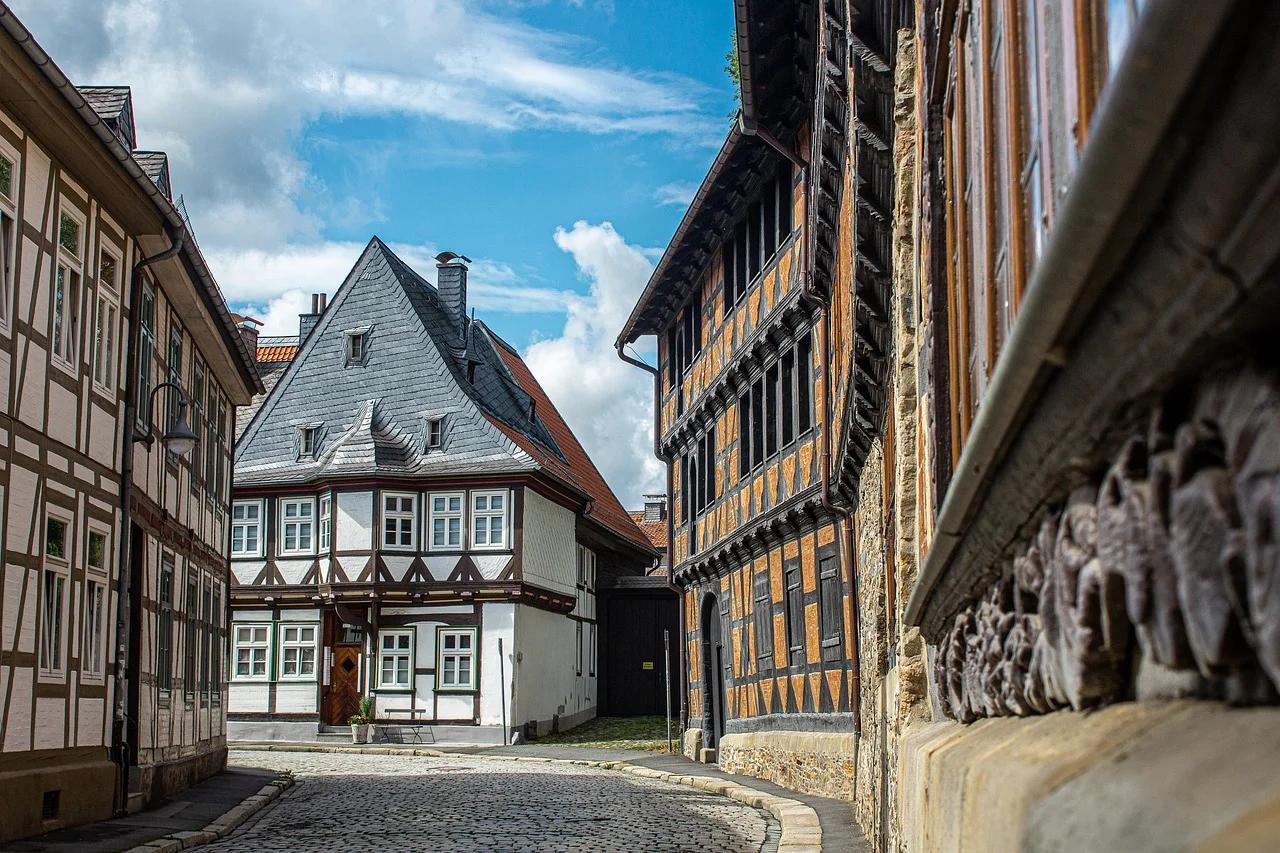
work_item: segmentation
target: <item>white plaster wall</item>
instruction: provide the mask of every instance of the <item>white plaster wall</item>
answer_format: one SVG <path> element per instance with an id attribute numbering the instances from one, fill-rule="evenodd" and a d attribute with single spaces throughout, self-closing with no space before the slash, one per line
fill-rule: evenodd
<path id="1" fill-rule="evenodd" d="M 438 718 L 473 720 L 472 695 L 456 696 L 440 695 L 438 706 L 435 692 L 436 680 L 432 674 L 414 674 L 413 693 L 372 691 L 376 697 L 379 717 L 387 710 L 400 710 L 415 708 L 430 718 L 434 707 Z M 386 607 L 381 612 L 386 615 L 415 617 L 402 626 L 416 628 L 414 669 L 434 669 L 436 665 L 436 630 L 447 623 L 436 617 L 448 614 L 470 614 L 474 608 L 465 605 L 435 607 L 417 606 Z M 379 674 L 376 670 L 378 659 L 376 651 L 369 664 L 376 669 L 373 674 L 375 682 Z M 388 630 L 393 626 L 383 625 Z"/>
<path id="2" fill-rule="evenodd" d="M 502 701 L 505 694 L 507 722 L 509 726 L 515 717 L 512 702 L 511 686 L 513 682 L 516 651 L 515 632 L 515 615 L 516 605 L 511 603 L 483 604 L 482 615 L 482 629 L 480 637 L 480 653 L 481 725 L 501 725 L 503 717 Z M 502 641 L 505 659 L 499 662 L 498 640 Z"/>
<path id="3" fill-rule="evenodd" d="M 369 550 L 372 546 L 373 516 L 373 493 L 369 491 L 361 492 L 339 492 L 335 495 L 336 503 L 333 546 L 335 550 Z"/>
<path id="4" fill-rule="evenodd" d="M 524 489 L 523 552 L 522 574 L 525 581 L 543 588 L 573 595 L 576 591 L 576 518 L 572 511 L 544 498 L 530 489 Z"/>
<path id="5" fill-rule="evenodd" d="M 279 617 L 280 621 L 299 622 L 319 622 L 321 618 L 320 608 L 309 608 L 307 609 L 296 609 L 282 610 Z"/>
<path id="6" fill-rule="evenodd" d="M 269 705 L 269 686 L 266 682 L 258 683 L 238 682 L 232 681 L 229 686 L 228 711 L 233 712 L 256 712 L 267 713 Z"/>
<path id="7" fill-rule="evenodd" d="M 524 605 L 516 605 L 516 637 L 518 653 L 516 692 L 516 724 L 532 721 L 546 721 L 556 714 L 564 717 L 595 709 L 597 697 L 595 677 L 588 675 L 589 650 L 584 649 L 582 676 L 577 675 L 575 667 L 576 622 L 568 617 Z M 590 633 L 588 625 L 583 625 L 583 644 L 587 644 Z"/>
<path id="8" fill-rule="evenodd" d="M 294 682 L 290 681 L 283 681 L 278 683 L 276 689 L 276 713 L 317 713 L 317 691 L 316 680 Z"/>

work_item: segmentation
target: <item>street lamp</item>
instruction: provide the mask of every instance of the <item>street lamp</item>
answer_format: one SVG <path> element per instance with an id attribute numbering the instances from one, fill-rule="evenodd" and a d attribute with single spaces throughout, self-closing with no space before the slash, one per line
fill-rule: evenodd
<path id="1" fill-rule="evenodd" d="M 148 411 L 154 411 L 156 393 L 167 387 L 177 394 L 178 408 L 176 421 L 160 439 L 168 452 L 180 457 L 185 456 L 193 450 L 198 440 L 197 436 L 188 425 L 186 415 L 188 404 L 185 395 L 180 386 L 172 382 L 164 382 L 152 389 L 149 399 Z M 149 449 L 155 438 L 150 431 L 144 436 L 135 435 L 133 440 L 144 443 Z"/>

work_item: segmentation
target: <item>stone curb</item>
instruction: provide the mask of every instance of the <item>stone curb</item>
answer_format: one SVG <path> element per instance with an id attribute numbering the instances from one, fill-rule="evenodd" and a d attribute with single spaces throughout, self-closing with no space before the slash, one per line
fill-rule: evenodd
<path id="1" fill-rule="evenodd" d="M 250 817 L 256 814 L 294 784 L 293 778 L 282 776 L 262 787 L 256 794 L 248 797 L 200 830 L 175 832 L 129 849 L 126 853 L 173 853 L 216 841 L 238 828 Z"/>
<path id="2" fill-rule="evenodd" d="M 488 760 L 569 764 L 625 772 L 638 776 L 699 789 L 730 798 L 770 813 L 780 823 L 781 833 L 778 849 L 779 853 L 822 853 L 822 830 L 816 811 L 800 801 L 773 795 L 731 781 L 691 774 L 677 774 L 646 767 L 619 760 L 562 759 L 534 756 L 516 756 L 455 753 L 430 749 L 363 748 L 304 744 L 234 744 L 229 749 L 245 751 L 335 753 L 349 754 L 404 755 L 466 759 L 480 758 Z"/>

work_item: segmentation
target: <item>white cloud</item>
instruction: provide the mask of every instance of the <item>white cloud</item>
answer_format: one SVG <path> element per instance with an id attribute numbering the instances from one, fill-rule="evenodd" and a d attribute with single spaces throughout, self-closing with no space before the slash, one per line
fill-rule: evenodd
<path id="1" fill-rule="evenodd" d="M 535 341 L 524 352 L 527 363 L 624 505 L 638 506 L 643 493 L 663 490 L 665 470 L 653 454 L 652 376 L 618 359 L 613 341 L 653 270 L 649 251 L 628 244 L 608 221 L 597 225 L 578 220 L 571 229 L 556 229 L 555 244 L 572 256 L 589 287 L 588 296 L 575 296 L 569 303 L 567 320 L 559 336 Z"/>
<path id="2" fill-rule="evenodd" d="M 692 201 L 698 189 L 698 185 L 688 182 L 672 182 L 657 187 L 654 193 L 654 197 L 658 204 L 664 206 L 670 206 L 687 207 Z"/>

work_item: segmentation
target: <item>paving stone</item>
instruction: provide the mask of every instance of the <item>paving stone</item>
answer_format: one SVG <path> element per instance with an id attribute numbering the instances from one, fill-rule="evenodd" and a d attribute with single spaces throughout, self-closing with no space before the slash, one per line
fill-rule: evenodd
<path id="1" fill-rule="evenodd" d="M 452 853 L 553 853 L 557 851 L 617 853 L 740 853 L 778 850 L 779 823 L 764 811 L 738 801 L 642 774 L 622 773 L 592 766 L 544 761 L 416 756 L 403 753 L 297 753 L 231 752 L 230 763 L 294 771 L 296 785 L 233 832 L 201 849 L 216 853 L 246 853 L 270 849 L 282 853 L 416 849 Z"/>

